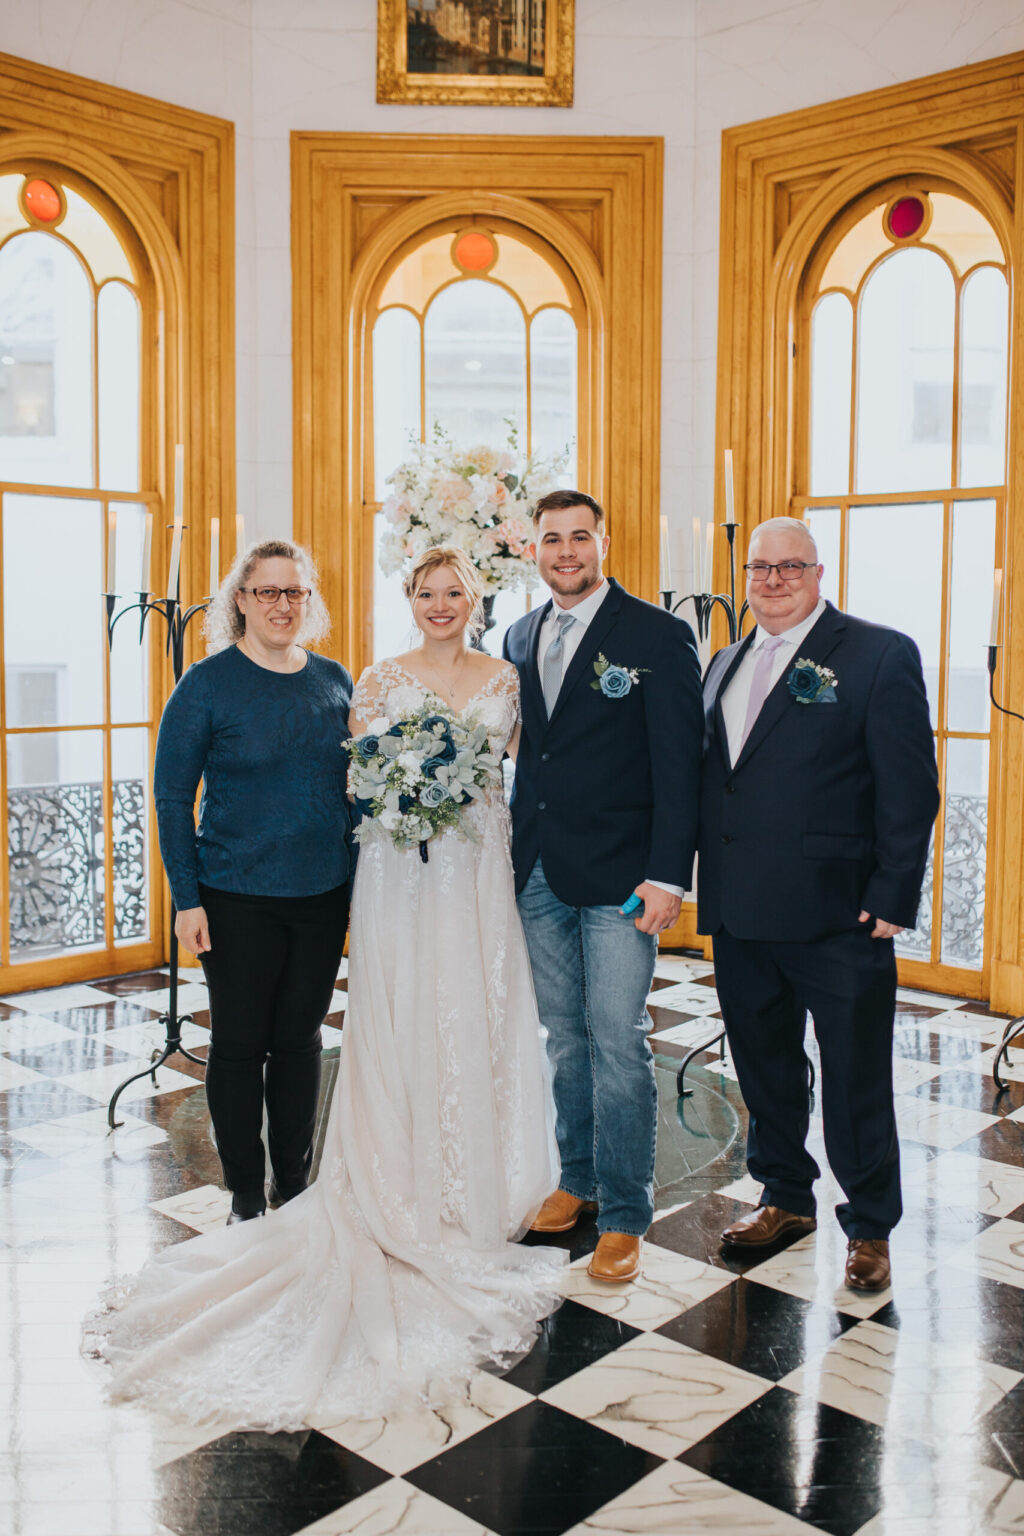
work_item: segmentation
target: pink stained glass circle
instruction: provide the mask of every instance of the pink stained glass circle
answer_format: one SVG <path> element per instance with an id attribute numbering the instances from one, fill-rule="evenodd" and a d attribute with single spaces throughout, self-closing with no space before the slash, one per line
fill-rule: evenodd
<path id="1" fill-rule="evenodd" d="M 926 219 L 926 208 L 922 198 L 915 196 L 907 196 L 897 200 L 890 208 L 887 221 L 889 234 L 896 240 L 904 240 L 912 237 L 920 231 Z"/>
<path id="2" fill-rule="evenodd" d="M 56 222 L 60 217 L 63 210 L 62 198 L 56 188 L 46 181 L 39 178 L 35 178 L 26 182 L 23 191 L 24 206 L 32 218 L 39 222 L 48 224 Z"/>

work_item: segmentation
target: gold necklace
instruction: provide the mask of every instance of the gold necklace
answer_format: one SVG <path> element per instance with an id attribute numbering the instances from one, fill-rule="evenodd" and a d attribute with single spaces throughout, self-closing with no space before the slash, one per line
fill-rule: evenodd
<path id="1" fill-rule="evenodd" d="M 427 668 L 429 676 L 435 680 L 440 682 L 441 693 L 448 698 L 450 702 L 454 703 L 457 687 L 458 678 L 461 674 L 464 667 L 464 662 L 462 667 L 460 667 L 457 675 L 450 684 L 445 683 L 441 678 L 441 674 L 439 674 L 433 666 Z"/>

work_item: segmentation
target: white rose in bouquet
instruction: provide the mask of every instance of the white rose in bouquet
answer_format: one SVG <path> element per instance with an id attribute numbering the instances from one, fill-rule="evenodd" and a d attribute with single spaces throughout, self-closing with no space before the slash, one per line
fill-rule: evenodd
<path id="1" fill-rule="evenodd" d="M 532 509 L 538 499 L 564 481 L 569 449 L 551 458 L 525 458 L 520 451 L 516 429 L 512 428 L 505 448 L 497 449 L 483 443 L 462 451 L 436 425 L 431 443 L 411 443 L 409 455 L 387 480 L 392 490 L 383 506 L 385 524 L 378 561 L 385 574 L 393 574 L 433 545 L 449 544 L 467 552 L 492 592 L 522 585 L 531 590 L 536 584 L 536 569 L 525 553 L 532 540 Z"/>

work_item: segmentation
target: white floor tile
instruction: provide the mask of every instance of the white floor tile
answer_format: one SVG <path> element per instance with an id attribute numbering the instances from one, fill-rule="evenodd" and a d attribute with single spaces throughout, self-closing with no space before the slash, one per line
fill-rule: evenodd
<path id="1" fill-rule="evenodd" d="M 905 1172 L 902 1180 L 906 1204 L 915 1204 L 924 1199 L 997 1217 L 1007 1216 L 1024 1203 L 1024 1169 L 999 1162 L 950 1151 L 921 1166 Z"/>
<path id="2" fill-rule="evenodd" d="M 37 1084 L 46 1080 L 45 1075 L 0 1055 L 0 1091 L 5 1091 L 33 1083 Z"/>
<path id="3" fill-rule="evenodd" d="M 998 1120 L 998 1116 L 968 1109 L 934 1103 L 914 1096 L 897 1094 L 895 1098 L 897 1121 L 900 1137 L 940 1148 L 953 1148 L 977 1135 Z"/>
<path id="4" fill-rule="evenodd" d="M 670 1460 L 567 1532 L 565 1536 L 684 1536 L 786 1536 L 807 1536 L 811 1527 L 773 1507 L 730 1488 L 695 1469 Z"/>
<path id="5" fill-rule="evenodd" d="M 589 1254 L 565 1269 L 562 1279 L 562 1292 L 575 1301 L 644 1330 L 654 1329 L 732 1283 L 736 1277 L 728 1271 L 670 1251 L 646 1241 L 642 1250 L 642 1275 L 629 1285 L 610 1284 L 591 1278 L 587 1272 Z"/>
<path id="6" fill-rule="evenodd" d="M 108 1126 L 106 1108 L 100 1108 L 15 1129 L 10 1133 L 14 1138 L 52 1157 L 58 1158 L 70 1156 L 89 1160 L 107 1158 L 131 1149 L 156 1145 L 167 1140 L 167 1131 L 127 1113 L 121 1115 L 119 1102 L 118 1113 L 124 1124 L 112 1132 Z"/>
<path id="7" fill-rule="evenodd" d="M 64 987 L 23 993 L 0 998 L 0 1002 L 34 1013 L 44 1014 L 76 1008 L 100 1005 L 109 1005 L 113 1000 L 111 995 L 89 985 L 71 985 Z"/>
<path id="8" fill-rule="evenodd" d="M 770 1382 L 654 1333 L 636 1338 L 542 1394 L 542 1399 L 655 1454 L 674 1458 L 773 1387 Z"/>
<path id="9" fill-rule="evenodd" d="M 14 1052 L 42 1047 L 64 1040 L 77 1038 L 77 1032 L 43 1015 L 26 1014 L 20 1017 L 0 1020 L 0 1052 Z"/>
<path id="10" fill-rule="evenodd" d="M 211 1184 L 171 1197 L 150 1203 L 150 1208 L 166 1215 L 197 1231 L 205 1231 L 225 1225 L 231 1206 L 231 1194 Z"/>
<path id="11" fill-rule="evenodd" d="M 1024 1222 L 1003 1218 L 975 1236 L 970 1242 L 956 1246 L 949 1251 L 948 1261 L 960 1268 L 975 1270 L 984 1277 L 1024 1288 Z"/>
<path id="12" fill-rule="evenodd" d="M 407 1412 L 389 1417 L 361 1420 L 349 1418 L 332 1423 L 318 1422 L 316 1427 L 328 1437 L 394 1475 L 403 1474 L 533 1400 L 530 1394 L 497 1377 L 481 1372 L 474 1377 L 462 1397 L 434 1411 Z"/>
<path id="13" fill-rule="evenodd" d="M 886 1428 L 895 1435 L 941 1446 L 954 1437 L 971 1433 L 982 1416 L 1021 1381 L 1021 1373 L 977 1359 L 974 1349 L 956 1349 L 910 1338 L 870 1320 L 859 1323 L 824 1351 L 781 1380 L 779 1385 Z"/>
<path id="14" fill-rule="evenodd" d="M 52 1079 L 90 1098 L 106 1103 L 119 1085 L 136 1070 L 141 1070 L 144 1063 L 121 1062 Z M 118 1099 L 118 1111 L 122 1104 L 136 1102 L 186 1088 L 196 1089 L 200 1084 L 196 1080 L 164 1064 L 156 1069 L 156 1087 L 148 1073 L 130 1084 Z"/>
<path id="15" fill-rule="evenodd" d="M 301 1530 L 295 1536 L 393 1536 L 406 1532 L 410 1536 L 494 1536 L 490 1530 L 446 1504 L 399 1478 L 392 1479 Z"/>

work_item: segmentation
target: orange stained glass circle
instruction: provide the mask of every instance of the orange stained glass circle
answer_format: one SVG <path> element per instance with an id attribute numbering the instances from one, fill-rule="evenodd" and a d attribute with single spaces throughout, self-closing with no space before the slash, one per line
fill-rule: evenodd
<path id="1" fill-rule="evenodd" d="M 453 252 L 453 257 L 457 265 L 465 272 L 480 272 L 488 270 L 497 259 L 497 251 L 494 239 L 484 231 L 470 230 L 457 237 Z"/>
<path id="2" fill-rule="evenodd" d="M 57 189 L 45 180 L 36 178 L 26 182 L 23 192 L 24 205 L 31 217 L 42 223 L 52 223 L 59 219 L 63 210 L 62 200 Z"/>

